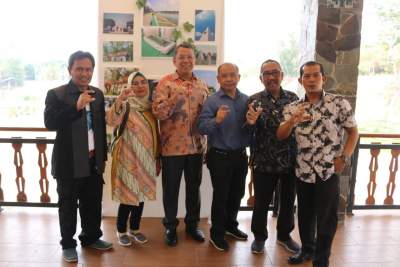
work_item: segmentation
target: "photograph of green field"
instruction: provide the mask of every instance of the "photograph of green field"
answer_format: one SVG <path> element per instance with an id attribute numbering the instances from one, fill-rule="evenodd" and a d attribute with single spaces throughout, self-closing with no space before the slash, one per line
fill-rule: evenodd
<path id="1" fill-rule="evenodd" d="M 179 18 L 179 0 L 147 0 L 144 9 L 143 26 L 153 26 L 170 27 L 174 27 L 178 26 Z"/>

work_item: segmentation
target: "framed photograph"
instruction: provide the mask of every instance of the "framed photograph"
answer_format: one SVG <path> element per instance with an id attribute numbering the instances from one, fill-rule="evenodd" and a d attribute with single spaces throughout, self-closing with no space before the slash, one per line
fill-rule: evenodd
<path id="1" fill-rule="evenodd" d="M 195 58 L 196 56 L 195 63 L 197 65 L 216 65 L 217 59 L 216 45 L 196 45 L 195 48 Z"/>
<path id="2" fill-rule="evenodd" d="M 133 14 L 117 13 L 104 13 L 103 22 L 103 33 L 110 34 L 133 34 L 134 24 L 134 18 Z"/>
<path id="3" fill-rule="evenodd" d="M 210 41 L 215 41 L 215 11 L 213 10 L 196 10 L 195 13 L 195 41 L 205 42 Z"/>
<path id="4" fill-rule="evenodd" d="M 174 28 L 154 27 L 143 27 L 142 32 L 141 49 L 141 53 L 142 57 L 171 57 L 173 56 L 176 43 L 173 38 L 173 34 Z"/>
<path id="5" fill-rule="evenodd" d="M 107 41 L 103 43 L 103 62 L 132 62 L 133 60 L 133 42 L 129 41 Z"/>
<path id="6" fill-rule="evenodd" d="M 177 27 L 179 23 L 179 0 L 147 0 L 144 9 L 143 22 L 143 26 L 169 27 Z"/>
<path id="7" fill-rule="evenodd" d="M 128 77 L 131 73 L 140 70 L 137 68 L 125 68 L 122 67 L 118 68 L 105 68 L 104 75 L 104 95 L 107 96 L 118 96 L 122 90 L 128 87 L 127 83 Z"/>
<path id="8" fill-rule="evenodd" d="M 193 72 L 195 76 L 204 81 L 206 83 L 211 95 L 212 94 L 215 93 L 217 89 L 217 73 L 216 71 L 204 70 L 194 70 Z"/>

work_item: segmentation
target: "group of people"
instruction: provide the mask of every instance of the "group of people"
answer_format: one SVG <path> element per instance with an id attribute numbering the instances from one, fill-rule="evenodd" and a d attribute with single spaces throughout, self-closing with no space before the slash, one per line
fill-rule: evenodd
<path id="1" fill-rule="evenodd" d="M 182 173 L 185 179 L 186 193 L 186 215 L 184 219 L 187 235 L 199 242 L 205 242 L 205 236 L 198 226 L 200 215 L 200 188 L 204 160 L 209 170 L 213 189 L 211 214 L 210 243 L 219 251 L 229 251 L 229 245 L 225 237 L 229 235 L 239 240 L 247 240 L 248 235 L 239 229 L 237 217 L 241 200 L 245 192 L 245 181 L 249 165 L 253 173 L 255 199 L 251 227 L 254 239 L 250 249 L 254 254 L 263 253 L 268 234 L 266 225 L 268 209 L 278 181 L 280 188 L 280 206 L 277 224 L 277 242 L 293 254 L 288 260 L 289 264 L 297 264 L 313 259 L 313 266 L 328 266 L 331 247 L 338 221 L 337 214 L 339 195 L 339 174 L 347 164 L 357 142 L 358 133 L 351 106 L 343 97 L 324 92 L 323 87 L 326 80 L 322 64 L 312 61 L 301 65 L 299 83 L 305 88 L 305 97 L 300 99 L 293 93 L 282 88 L 283 73 L 279 62 L 269 59 L 261 64 L 260 79 L 265 89 L 250 97 L 237 89 L 240 78 L 239 68 L 233 63 L 223 63 L 218 67 L 217 76 L 220 89 L 211 96 L 205 83 L 193 74 L 195 55 L 192 47 L 184 43 L 177 46 L 173 61 L 176 71 L 163 77 L 159 82 L 151 98 L 148 81 L 143 73 L 135 72 L 128 77 L 128 88 L 124 89 L 109 110 L 105 113 L 103 92 L 89 85 L 95 65 L 93 56 L 87 52 L 78 51 L 71 55 L 67 66 L 72 80 L 67 84 L 48 91 L 44 119 L 46 127 L 57 132 L 52 158 L 52 174 L 56 179 L 59 198 L 59 216 L 63 257 L 68 262 L 77 261 L 76 241 L 73 237 L 76 231 L 77 213 L 79 208 L 82 229 L 79 238 L 82 246 L 102 250 L 112 249 L 112 243 L 100 239 L 101 206 L 104 166 L 107 159 L 106 124 L 118 129 L 116 140 L 113 144 L 111 171 L 112 198 L 120 203 L 116 222 L 118 244 L 130 247 L 132 239 L 140 243 L 148 242 L 146 236 L 139 231 L 144 202 L 156 199 L 156 178 L 161 172 L 164 210 L 165 243 L 170 247 L 178 244 L 177 228 L 179 221 L 177 217 L 179 191 Z M 294 228 L 294 206 L 297 187 L 298 221 L 301 246 L 289 236 Z M 250 146 L 250 159 L 245 151 Z"/>

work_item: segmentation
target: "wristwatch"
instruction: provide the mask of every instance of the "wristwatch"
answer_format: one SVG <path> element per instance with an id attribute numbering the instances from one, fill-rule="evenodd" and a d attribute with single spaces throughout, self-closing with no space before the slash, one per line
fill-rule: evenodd
<path id="1" fill-rule="evenodd" d="M 340 158 L 347 164 L 350 162 L 351 156 L 346 155 L 342 154 L 338 157 Z"/>

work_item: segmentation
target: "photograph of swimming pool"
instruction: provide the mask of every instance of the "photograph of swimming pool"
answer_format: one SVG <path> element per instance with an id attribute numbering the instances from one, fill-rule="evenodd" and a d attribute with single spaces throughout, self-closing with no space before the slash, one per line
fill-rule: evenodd
<path id="1" fill-rule="evenodd" d="M 173 32 L 174 28 L 154 27 L 143 27 L 142 32 L 142 54 L 141 52 L 142 57 L 172 57 L 174 49 L 176 44 L 173 38 Z"/>

